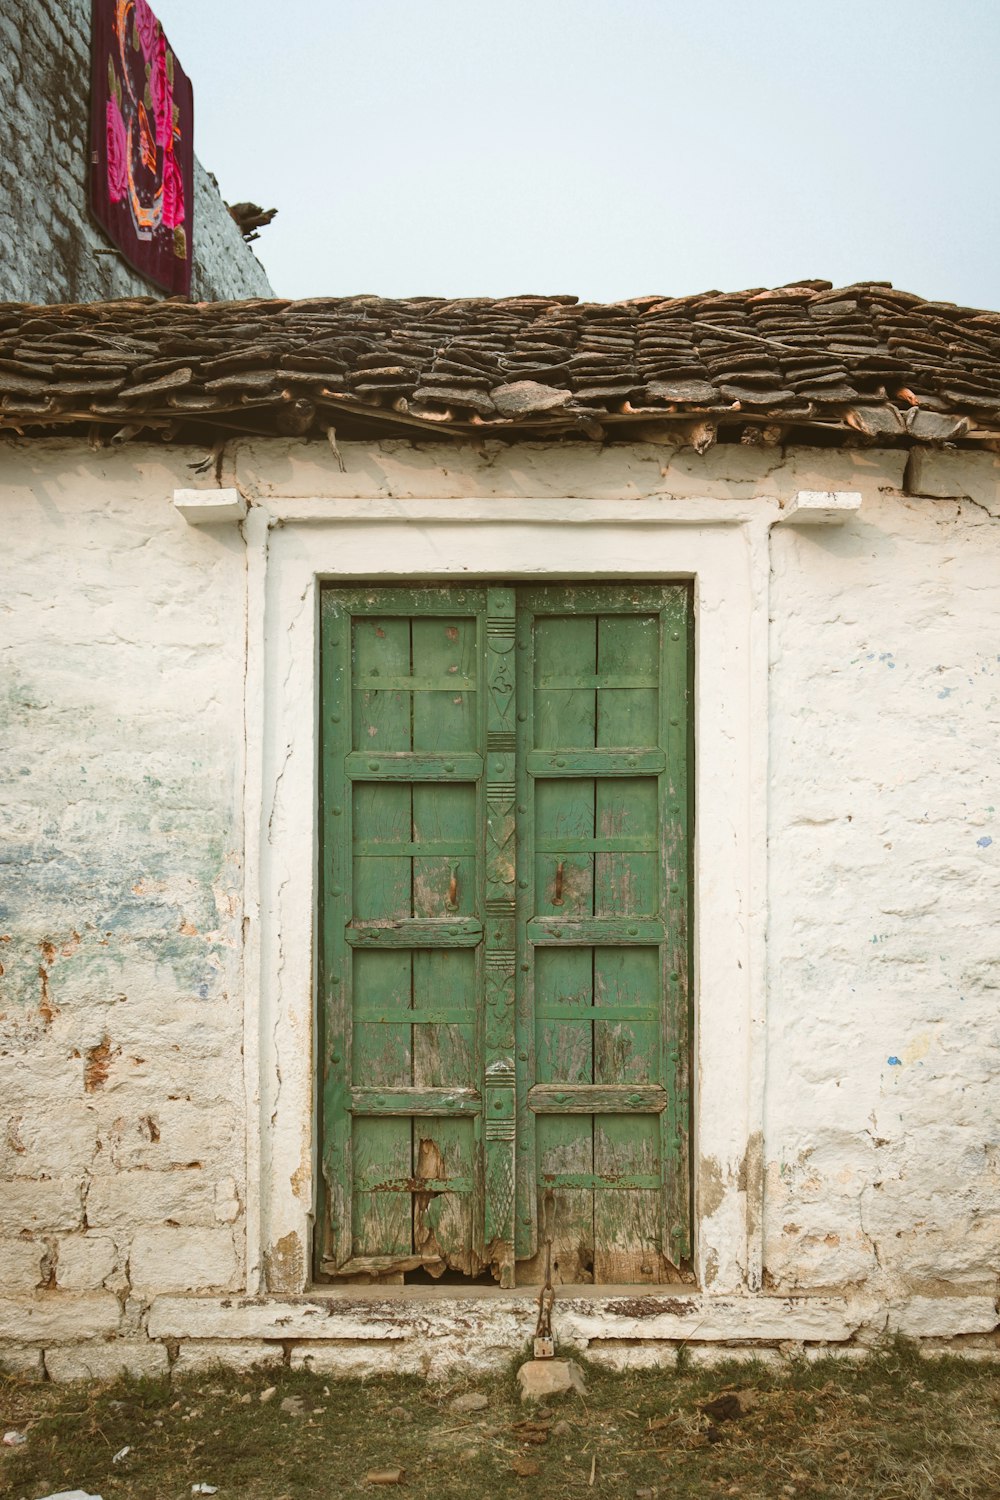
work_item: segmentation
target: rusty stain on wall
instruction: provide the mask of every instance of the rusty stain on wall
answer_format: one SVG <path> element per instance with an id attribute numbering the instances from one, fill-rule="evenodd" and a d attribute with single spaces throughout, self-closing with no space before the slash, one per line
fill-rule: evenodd
<path id="1" fill-rule="evenodd" d="M 112 1059 L 120 1054 L 121 1048 L 112 1049 L 110 1037 L 106 1033 L 101 1042 L 94 1047 L 87 1050 L 84 1072 L 84 1086 L 86 1092 L 93 1093 L 103 1089 L 108 1078 Z"/>

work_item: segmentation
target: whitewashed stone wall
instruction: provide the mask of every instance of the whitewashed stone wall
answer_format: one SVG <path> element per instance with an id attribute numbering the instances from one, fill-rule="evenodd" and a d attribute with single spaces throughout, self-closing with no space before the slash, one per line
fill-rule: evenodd
<path id="1" fill-rule="evenodd" d="M 89 151 L 90 0 L 0 0 L 0 255 L 0 301 L 81 302 L 164 294 L 135 273 L 112 248 L 89 216 L 87 190 Z M 191 294 L 195 300 L 219 300 L 273 295 L 267 275 L 236 227 L 207 171 L 195 160 L 195 253 Z"/>
<path id="2" fill-rule="evenodd" d="M 156 455 L 113 454 L 105 463 L 67 444 L 0 451 L 3 518 L 12 535 L 5 556 L 0 654 L 4 731 L 0 935 L 0 1339 L 87 1340 L 135 1328 L 146 1297 L 165 1284 L 180 1290 L 235 1288 L 241 1280 L 243 1167 L 240 756 L 242 737 L 243 561 L 239 534 L 224 534 L 205 546 L 174 518 L 169 499 L 176 474 Z M 162 1347 L 144 1357 L 166 1362 Z"/>
<path id="3" fill-rule="evenodd" d="M 604 1293 L 556 1305 L 559 1337 L 614 1366 L 663 1362 L 681 1342 L 706 1358 L 720 1345 L 863 1348 L 888 1325 L 994 1352 L 1000 1215 L 1000 1058 L 997 994 L 997 731 L 1000 720 L 1000 463 L 989 455 L 912 464 L 906 494 L 903 453 L 692 451 L 555 445 L 473 453 L 457 448 L 342 445 L 343 473 L 326 445 L 259 442 L 230 448 L 222 475 L 260 508 L 298 497 L 314 515 L 357 496 L 375 507 L 413 498 L 579 498 L 579 504 L 653 496 L 747 522 L 748 555 L 764 556 L 769 768 L 759 787 L 768 840 L 764 901 L 748 915 L 766 948 L 759 1020 L 740 1044 L 761 1073 L 763 1142 L 746 1139 L 730 1159 L 699 1161 L 697 1217 L 731 1253 L 735 1274 L 702 1260 L 702 1290 L 680 1297 Z M 236 527 L 189 528 L 170 504 L 202 453 L 143 445 L 96 453 L 73 441 L 5 443 L 0 450 L 0 680 L 5 750 L 0 770 L 0 1365 L 56 1377 L 280 1358 L 331 1370 L 472 1368 L 508 1358 L 531 1330 L 528 1298 L 328 1294 L 248 1280 L 246 1232 L 260 1217 L 245 1147 L 258 1128 L 244 1089 L 244 940 L 254 941 L 254 913 L 244 909 L 243 775 L 257 748 L 244 737 L 248 588 L 247 550 Z M 778 525 L 782 504 L 801 488 L 859 489 L 863 508 L 839 530 Z M 757 1234 L 763 1271 L 760 1290 L 740 1244 Z M 282 1037 L 285 1058 L 310 1046 L 306 1036 Z"/>
<path id="4" fill-rule="evenodd" d="M 774 1286 L 784 1289 L 873 1282 L 900 1293 L 995 1293 L 1000 1256 L 1000 933 L 996 918 L 1000 851 L 1000 519 L 975 500 L 907 498 L 893 492 L 868 498 L 860 515 L 841 531 L 776 528 L 772 544 L 770 883 L 767 1118 L 766 1265 Z M 970 489 L 955 459 L 950 488 Z"/>

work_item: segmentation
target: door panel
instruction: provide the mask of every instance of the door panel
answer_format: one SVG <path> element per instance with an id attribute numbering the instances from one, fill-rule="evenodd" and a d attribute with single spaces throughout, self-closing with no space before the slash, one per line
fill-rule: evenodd
<path id="1" fill-rule="evenodd" d="M 677 1279 L 689 1249 L 687 936 L 690 596 L 686 585 L 552 587 L 324 589 L 322 619 L 322 1200 L 317 1259 L 322 1274 L 398 1280 L 414 1274 L 491 1273 L 505 1285 L 541 1280 L 546 1236 L 552 1237 L 555 1280 L 619 1283 Z"/>
<path id="2" fill-rule="evenodd" d="M 688 1253 L 688 1214 L 676 1212 L 687 1196 L 687 1104 L 678 1070 L 687 1046 L 686 969 L 667 962 L 687 944 L 674 933 L 686 895 L 687 734 L 688 672 L 686 590 L 646 586 L 630 589 L 554 586 L 520 592 L 520 627 L 530 659 L 531 689 L 524 692 L 521 795 L 527 817 L 518 857 L 533 840 L 532 878 L 518 909 L 525 1012 L 533 1018 L 534 1059 L 525 1110 L 537 1115 L 535 1157 L 543 1238 L 546 1194 L 554 1221 L 554 1259 L 559 1280 L 664 1281 Z"/>

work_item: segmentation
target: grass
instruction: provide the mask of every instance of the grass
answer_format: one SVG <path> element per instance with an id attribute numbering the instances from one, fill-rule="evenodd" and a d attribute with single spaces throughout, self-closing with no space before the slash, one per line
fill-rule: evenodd
<path id="1" fill-rule="evenodd" d="M 620 1374 L 587 1367 L 587 1395 L 560 1398 L 538 1411 L 520 1405 L 514 1373 L 433 1387 L 413 1378 L 338 1381 L 286 1368 L 96 1385 L 42 1385 L 0 1378 L 0 1426 L 27 1432 L 26 1444 L 0 1450 L 0 1495 L 23 1500 L 77 1487 L 108 1500 L 187 1500 L 195 1483 L 218 1485 L 219 1500 L 290 1500 L 398 1494 L 412 1500 L 601 1497 L 647 1500 L 688 1500 L 735 1496 L 742 1500 L 861 1500 L 995 1500 L 1000 1494 L 1000 1368 L 953 1358 L 927 1360 L 900 1342 L 865 1361 L 793 1362 L 778 1370 L 758 1363 Z M 703 1405 L 727 1393 L 745 1393 L 745 1413 L 729 1420 L 704 1414 Z M 488 1396 L 488 1408 L 465 1415 L 451 1409 L 455 1396 L 474 1389 Z M 404 1470 L 400 1484 L 382 1487 L 366 1477 L 371 1471 Z M 281 1407 L 287 1396 L 302 1404 L 298 1415 Z M 263 1405 L 259 1395 L 273 1384 L 277 1394 Z"/>

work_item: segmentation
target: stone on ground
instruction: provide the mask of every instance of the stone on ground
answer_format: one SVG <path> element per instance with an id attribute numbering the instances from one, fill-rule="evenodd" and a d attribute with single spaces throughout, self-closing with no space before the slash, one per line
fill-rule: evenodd
<path id="1" fill-rule="evenodd" d="M 540 1401 L 550 1397 L 575 1391 L 583 1395 L 586 1389 L 582 1371 L 575 1361 L 554 1359 L 529 1360 L 518 1370 L 518 1380 L 521 1390 L 521 1398 L 523 1402 Z"/>
<path id="2" fill-rule="evenodd" d="M 489 1398 L 482 1392 L 470 1392 L 456 1397 L 450 1402 L 450 1407 L 453 1412 L 461 1414 L 485 1410 L 489 1404 Z"/>

